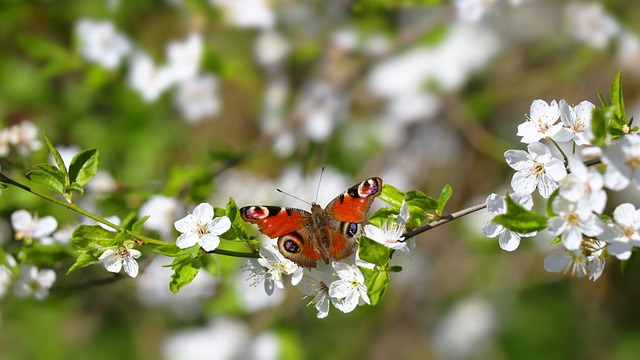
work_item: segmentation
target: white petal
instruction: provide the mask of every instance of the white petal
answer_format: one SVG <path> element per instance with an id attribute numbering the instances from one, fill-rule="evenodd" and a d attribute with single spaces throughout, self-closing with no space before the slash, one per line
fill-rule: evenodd
<path id="1" fill-rule="evenodd" d="M 554 181 L 550 178 L 547 176 L 542 176 L 538 184 L 537 184 L 540 195 L 544 198 L 549 198 L 549 197 L 558 187 L 558 183 Z"/>
<path id="2" fill-rule="evenodd" d="M 195 217 L 198 224 L 205 224 L 209 223 L 212 219 L 214 215 L 214 209 L 210 204 L 206 203 L 201 203 L 195 208 L 193 212 L 193 216 Z"/>
<path id="3" fill-rule="evenodd" d="M 536 142 L 540 140 L 545 136 L 541 133 L 536 125 L 531 121 L 526 121 L 518 126 L 517 131 L 517 136 L 522 136 L 521 142 L 529 144 L 530 143 Z"/>
<path id="4" fill-rule="evenodd" d="M 129 249 L 128 252 L 130 257 L 134 259 L 136 259 L 140 257 L 141 256 L 141 252 L 135 249 Z"/>
<path id="5" fill-rule="evenodd" d="M 117 256 L 113 256 L 107 257 L 103 260 L 105 269 L 110 272 L 117 273 L 119 273 L 122 267 L 122 259 Z"/>
<path id="6" fill-rule="evenodd" d="M 123 262 L 124 268 L 124 272 L 131 277 L 134 278 L 138 275 L 139 267 L 137 262 L 133 259 L 129 257 L 126 257 Z"/>
<path id="7" fill-rule="evenodd" d="M 218 236 L 211 234 L 204 234 L 198 241 L 202 248 L 206 251 L 212 251 L 216 249 L 220 243 L 220 239 Z"/>
<path id="8" fill-rule="evenodd" d="M 514 174 L 511 183 L 512 189 L 517 193 L 527 194 L 531 194 L 535 189 L 537 185 L 536 178 L 529 173 L 521 171 Z"/>
<path id="9" fill-rule="evenodd" d="M 512 195 L 512 199 L 517 203 L 526 209 L 529 210 L 533 207 L 533 199 L 531 195 L 532 194 L 519 193 Z"/>
<path id="10" fill-rule="evenodd" d="M 178 232 L 183 233 L 191 233 L 196 231 L 198 225 L 195 218 L 192 214 L 189 214 L 185 216 L 185 217 L 174 222 L 174 226 Z"/>
<path id="11" fill-rule="evenodd" d="M 607 165 L 604 175 L 604 185 L 608 188 L 612 190 L 617 191 L 625 189 L 630 183 L 629 178 L 625 177 L 623 173 L 618 170 L 614 165 Z"/>
<path id="12" fill-rule="evenodd" d="M 562 243 L 567 250 L 578 250 L 582 242 L 582 235 L 579 230 L 574 227 L 572 227 L 562 234 Z"/>
<path id="13" fill-rule="evenodd" d="M 344 298 L 353 290 L 349 282 L 342 280 L 337 280 L 332 282 L 330 286 L 328 291 L 329 295 L 333 298 L 339 299 Z"/>
<path id="14" fill-rule="evenodd" d="M 191 247 L 198 243 L 199 237 L 194 233 L 185 233 L 181 235 L 180 235 L 176 241 L 176 244 L 179 248 L 184 249 Z"/>
<path id="15" fill-rule="evenodd" d="M 565 127 L 560 127 L 555 134 L 551 135 L 550 131 L 549 136 L 554 140 L 558 142 L 566 142 L 571 141 L 574 137 L 574 133 L 569 129 Z M 557 124 L 560 125 L 562 124 Z"/>
<path id="16" fill-rule="evenodd" d="M 554 157 L 552 160 L 545 164 L 545 173 L 552 179 L 557 182 L 563 179 L 567 176 L 567 171 L 562 162 Z"/>
<path id="17" fill-rule="evenodd" d="M 506 201 L 500 196 L 492 192 L 487 198 L 485 202 L 486 203 L 488 212 L 492 215 L 497 215 L 506 213 Z"/>
<path id="18" fill-rule="evenodd" d="M 545 145 L 539 142 L 530 143 L 527 147 L 529 153 L 532 160 L 536 161 L 536 159 L 540 158 L 545 159 L 552 155 L 551 154 L 550 149 Z"/>
<path id="19" fill-rule="evenodd" d="M 298 267 L 294 272 L 292 275 L 291 280 L 291 284 L 294 286 L 298 285 L 303 278 L 303 268 Z"/>
<path id="20" fill-rule="evenodd" d="M 528 153 L 522 150 L 507 150 L 504 154 L 507 164 L 515 170 L 518 171 L 527 170 L 531 168 L 532 164 L 531 159 Z"/>
<path id="21" fill-rule="evenodd" d="M 484 223 L 482 228 L 482 232 L 485 237 L 492 238 L 496 237 L 504 228 L 503 226 L 490 221 L 488 221 Z"/>
<path id="22" fill-rule="evenodd" d="M 108 257 L 116 256 L 117 252 L 116 249 L 112 248 L 108 248 L 100 255 L 99 260 L 100 262 Z"/>
<path id="23" fill-rule="evenodd" d="M 626 260 L 630 258 L 632 251 L 632 247 L 631 243 L 614 241 L 609 243 L 607 247 L 607 252 L 613 255 L 620 260 Z"/>
<path id="24" fill-rule="evenodd" d="M 32 233 L 33 238 L 39 238 L 50 235 L 56 230 L 58 224 L 55 218 L 51 216 L 48 216 L 38 219 L 33 228 Z"/>
<path id="25" fill-rule="evenodd" d="M 517 249 L 520 243 L 520 236 L 516 233 L 508 229 L 504 229 L 500 234 L 499 239 L 499 244 L 502 249 L 506 251 L 513 251 Z"/>
<path id="26" fill-rule="evenodd" d="M 39 271 L 38 278 L 38 282 L 40 286 L 45 288 L 49 288 L 52 286 L 56 279 L 56 272 L 50 269 L 43 269 Z"/>
<path id="27" fill-rule="evenodd" d="M 213 234 L 217 235 L 221 235 L 229 230 L 231 226 L 231 222 L 229 218 L 225 216 L 224 216 L 213 219 L 209 227 L 209 231 Z"/>
<path id="28" fill-rule="evenodd" d="M 547 228 L 549 232 L 556 236 L 560 235 L 560 233 L 564 231 L 565 227 L 565 219 L 560 216 L 550 218 L 547 222 Z"/>
<path id="29" fill-rule="evenodd" d="M 26 231 L 24 230 L 30 231 L 32 224 L 33 219 L 31 215 L 28 211 L 24 210 L 19 210 L 11 213 L 11 222 L 13 229 L 17 232 Z"/>
<path id="30" fill-rule="evenodd" d="M 553 272 L 561 272 L 565 270 L 569 266 L 573 260 L 570 254 L 564 251 L 554 251 L 545 257 L 544 262 L 544 267 L 546 271 Z"/>

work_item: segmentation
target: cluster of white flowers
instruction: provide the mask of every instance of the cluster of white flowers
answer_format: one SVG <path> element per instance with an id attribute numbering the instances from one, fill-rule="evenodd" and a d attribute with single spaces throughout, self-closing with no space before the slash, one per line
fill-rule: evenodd
<path id="1" fill-rule="evenodd" d="M 41 142 L 38 138 L 38 129 L 35 124 L 30 121 L 26 120 L 11 126 L 0 131 L 0 157 L 6 157 L 11 153 L 11 149 L 14 148 L 22 157 L 30 153 L 30 152 L 39 150 L 42 146 Z"/>
<path id="2" fill-rule="evenodd" d="M 212 74 L 200 72 L 200 66 L 203 50 L 203 39 L 199 33 L 192 31 L 184 41 L 170 42 L 166 48 L 167 63 L 163 65 L 157 65 L 149 55 L 143 50 L 135 47 L 123 34 L 119 33 L 111 22 L 82 19 L 76 25 L 76 33 L 78 37 L 80 54 L 87 60 L 109 69 L 116 69 L 124 59 L 129 57 L 130 61 L 128 80 L 131 87 L 138 92 L 146 102 L 152 102 L 158 99 L 164 92 L 172 87 L 177 85 L 177 90 L 174 98 L 175 106 L 187 122 L 194 123 L 216 115 L 220 110 L 221 105 L 217 90 L 217 78 Z"/>
<path id="3" fill-rule="evenodd" d="M 604 188 L 615 191 L 626 189 L 633 182 L 640 190 L 640 138 L 634 133 L 610 142 L 601 149 L 592 146 L 591 118 L 595 106 L 586 100 L 573 107 L 565 101 L 547 103 L 537 99 L 532 103 L 528 119 L 518 126 L 518 134 L 528 146 L 528 152 L 520 150 L 509 150 L 505 152 L 506 161 L 516 172 L 511 181 L 511 185 L 515 193 L 512 198 L 526 209 L 531 209 L 533 205 L 531 194 L 537 189 L 541 196 L 552 201 L 550 207 L 554 215 L 547 221 L 547 231 L 558 239 L 562 249 L 549 254 L 545 260 L 545 269 L 554 272 L 565 271 L 577 276 L 587 276 L 595 281 L 600 276 L 604 268 L 606 256 L 612 255 L 624 261 L 630 257 L 633 246 L 639 245 L 640 213 L 631 203 L 620 204 L 613 212 L 613 218 L 602 215 L 608 198 Z M 492 222 L 486 222 L 483 228 L 484 235 L 488 237 L 499 236 L 500 247 L 511 252 L 518 247 L 521 237 L 530 237 L 537 233 L 519 234 Z M 490 214 L 497 215 L 506 213 L 505 200 L 493 193 L 487 199 L 487 206 Z M 583 162 L 585 158 L 580 154 L 600 154 L 602 162 L 607 166 L 603 174 L 595 168 L 587 168 Z M 562 152 L 563 148 L 573 149 L 573 153 L 566 157 L 567 169 L 562 158 L 553 154 L 550 148 L 540 141 L 550 141 Z M 557 189 L 557 197 L 552 195 Z"/>
<path id="4" fill-rule="evenodd" d="M 371 303 L 368 295 L 364 276 L 359 266 L 370 268 L 374 266 L 359 259 L 357 254 L 341 261 L 333 261 L 329 266 L 319 261 L 316 268 L 302 268 L 286 258 L 278 251 L 278 247 L 272 244 L 267 244 L 260 251 L 260 258 L 250 260 L 244 270 L 251 273 L 249 278 L 253 280 L 253 286 L 264 284 L 265 292 L 269 295 L 274 294 L 275 288 L 284 289 L 283 275 L 291 275 L 291 284 L 297 287 L 305 296 L 312 298 L 309 304 L 314 306 L 318 310 L 317 318 L 323 318 L 328 315 L 331 303 L 342 312 L 347 313 L 353 311 L 357 306 Z M 409 247 L 403 236 L 406 230 L 406 224 L 409 217 L 409 209 L 404 201 L 399 215 L 387 221 L 381 229 L 369 224 L 365 226 L 365 236 L 391 249 L 409 253 Z"/>

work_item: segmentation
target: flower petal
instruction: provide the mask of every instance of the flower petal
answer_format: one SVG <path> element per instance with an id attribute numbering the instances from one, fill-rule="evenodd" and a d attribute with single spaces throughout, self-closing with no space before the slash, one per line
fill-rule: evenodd
<path id="1" fill-rule="evenodd" d="M 191 247 L 198 243 L 199 238 L 197 234 L 193 233 L 182 233 L 184 234 L 180 235 L 176 241 L 176 244 L 179 248 L 184 249 Z"/>
<path id="2" fill-rule="evenodd" d="M 217 235 L 211 234 L 204 234 L 198 241 L 198 242 L 205 251 L 212 251 L 216 249 L 220 243 L 220 239 Z"/>
<path id="3" fill-rule="evenodd" d="M 211 233 L 217 235 L 221 235 L 229 230 L 231 226 L 231 222 L 229 218 L 225 216 L 224 216 L 213 219 L 209 227 L 210 234 Z"/>
<path id="4" fill-rule="evenodd" d="M 214 214 L 214 209 L 210 204 L 206 203 L 201 203 L 194 209 L 193 214 L 198 224 L 206 224 L 210 222 L 213 218 Z"/>
<path id="5" fill-rule="evenodd" d="M 123 260 L 124 272 L 131 277 L 134 278 L 138 275 L 139 267 L 138 263 L 133 259 L 130 257 L 128 257 Z"/>

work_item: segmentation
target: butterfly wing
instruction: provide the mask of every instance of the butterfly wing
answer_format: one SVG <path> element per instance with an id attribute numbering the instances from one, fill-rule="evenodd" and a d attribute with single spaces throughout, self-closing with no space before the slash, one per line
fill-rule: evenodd
<path id="1" fill-rule="evenodd" d="M 240 211 L 241 217 L 246 221 L 258 225 L 259 231 L 271 238 L 278 238 L 278 245 L 280 253 L 286 258 L 303 267 L 315 267 L 320 255 L 314 247 L 312 243 L 313 231 L 309 212 L 299 209 L 271 206 L 256 206 L 241 207 Z"/>
<path id="2" fill-rule="evenodd" d="M 331 221 L 330 229 L 331 239 L 330 255 L 334 260 L 339 260 L 349 256 L 354 252 L 363 230 L 363 224 L 373 201 L 382 192 L 382 180 L 378 177 L 372 177 L 361 182 L 351 187 L 341 194 L 327 205 L 326 211 L 330 218 L 336 221 Z"/>

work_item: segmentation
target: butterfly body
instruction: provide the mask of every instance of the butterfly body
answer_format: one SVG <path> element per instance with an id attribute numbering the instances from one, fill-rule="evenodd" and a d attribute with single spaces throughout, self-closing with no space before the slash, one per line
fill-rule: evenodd
<path id="1" fill-rule="evenodd" d="M 319 259 L 328 264 L 330 260 L 341 260 L 352 254 L 355 250 L 363 230 L 363 224 L 371 204 L 380 193 L 382 189 L 382 180 L 376 176 L 363 181 L 351 187 L 334 199 L 323 209 L 320 205 L 313 203 L 310 212 L 301 209 L 273 206 L 246 206 L 240 209 L 243 220 L 258 225 L 261 232 L 272 238 L 278 238 L 278 247 L 283 256 L 304 267 L 315 267 Z"/>

